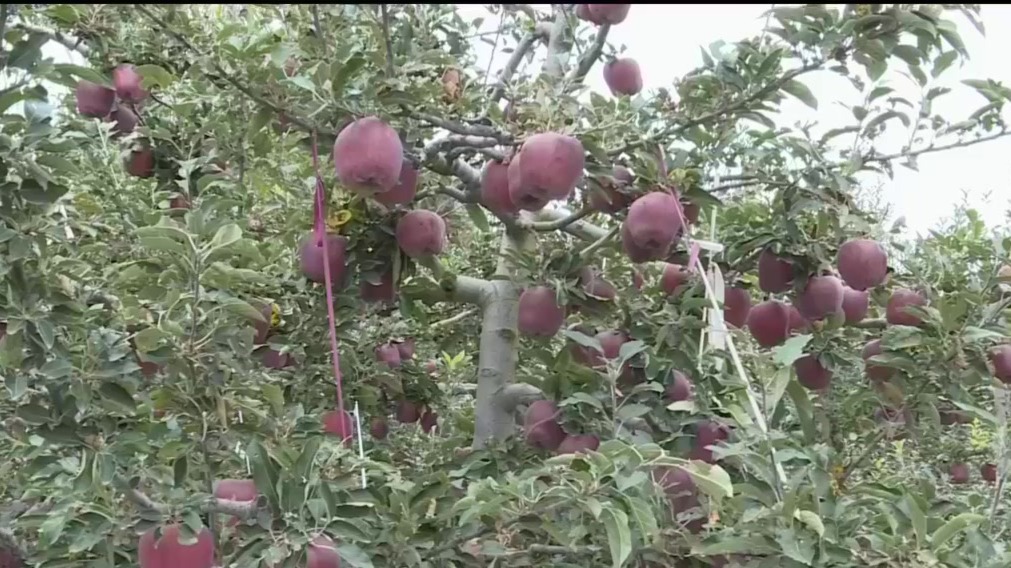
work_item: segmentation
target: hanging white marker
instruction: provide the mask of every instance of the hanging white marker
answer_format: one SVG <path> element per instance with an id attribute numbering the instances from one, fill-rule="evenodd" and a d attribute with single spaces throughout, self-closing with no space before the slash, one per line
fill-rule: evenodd
<path id="1" fill-rule="evenodd" d="M 364 460 L 364 455 L 363 438 L 361 424 L 361 420 L 358 403 L 356 400 L 354 407 L 354 412 L 356 424 L 358 446 L 360 459 Z M 367 489 L 367 479 L 365 466 L 363 466 L 361 470 L 361 485 L 362 489 Z"/>

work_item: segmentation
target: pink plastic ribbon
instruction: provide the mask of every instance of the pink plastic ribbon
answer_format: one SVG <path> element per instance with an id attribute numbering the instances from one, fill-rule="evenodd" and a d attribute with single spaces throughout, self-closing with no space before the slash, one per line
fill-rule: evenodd
<path id="1" fill-rule="evenodd" d="M 339 349 L 336 330 L 336 318 L 334 308 L 333 286 L 328 249 L 326 225 L 326 190 L 320 171 L 317 136 L 314 130 L 312 145 L 312 157 L 316 181 L 314 213 L 314 237 L 317 241 L 317 246 L 322 246 L 324 261 L 324 279 L 330 337 L 332 362 L 335 380 L 337 403 L 339 415 L 339 434 L 343 443 L 349 438 L 351 433 L 346 431 L 346 415 L 344 407 L 342 387 L 342 379 L 339 364 Z"/>

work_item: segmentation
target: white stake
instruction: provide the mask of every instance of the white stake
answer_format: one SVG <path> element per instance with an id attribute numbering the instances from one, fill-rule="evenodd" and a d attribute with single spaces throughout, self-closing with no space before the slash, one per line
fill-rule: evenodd
<path id="1" fill-rule="evenodd" d="M 362 460 L 364 460 L 364 456 L 363 439 L 361 425 L 361 420 L 358 403 L 356 400 L 354 407 L 354 412 L 356 424 L 359 455 Z M 367 488 L 366 468 L 363 466 L 361 470 L 361 483 L 362 490 Z"/>

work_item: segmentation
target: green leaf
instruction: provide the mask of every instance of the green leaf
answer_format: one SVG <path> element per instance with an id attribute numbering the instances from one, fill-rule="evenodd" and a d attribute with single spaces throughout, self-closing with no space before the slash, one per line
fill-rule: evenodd
<path id="1" fill-rule="evenodd" d="M 817 438 L 817 432 L 814 422 L 814 408 L 806 390 L 799 382 L 791 381 L 787 386 L 787 391 L 797 410 L 797 417 L 806 441 L 812 444 Z"/>
<path id="2" fill-rule="evenodd" d="M 339 555 L 341 559 L 341 566 L 347 565 L 353 568 L 373 568 L 373 564 L 369 555 L 359 547 L 353 544 L 341 544 L 337 546 Z"/>
<path id="3" fill-rule="evenodd" d="M 781 87 L 784 91 L 797 98 L 812 109 L 817 110 L 818 106 L 817 100 L 807 86 L 797 80 L 790 80 Z"/>
<path id="4" fill-rule="evenodd" d="M 685 412 L 694 413 L 697 409 L 694 400 L 686 400 L 684 401 L 679 401 L 669 404 L 666 408 L 671 411 L 676 412 Z"/>
<path id="5" fill-rule="evenodd" d="M 291 471 L 296 480 L 308 481 L 311 476 L 317 455 L 321 447 L 322 437 L 316 436 L 307 439 L 299 457 Z"/>
<path id="6" fill-rule="evenodd" d="M 188 467 L 188 455 L 184 453 L 176 459 L 173 464 L 173 478 L 174 486 L 178 488 L 184 487 L 187 481 Z"/>
<path id="7" fill-rule="evenodd" d="M 590 337 L 578 331 L 572 330 L 563 330 L 563 335 L 582 346 L 596 350 L 598 352 L 603 353 L 603 349 L 599 342 L 596 338 Z"/>
<path id="8" fill-rule="evenodd" d="M 733 485 L 727 472 L 717 465 L 694 461 L 687 465 L 678 465 L 683 469 L 690 474 L 697 487 L 716 501 L 733 496 Z"/>
<path id="9" fill-rule="evenodd" d="M 99 393 L 104 399 L 114 403 L 124 409 L 132 412 L 135 407 L 135 401 L 132 395 L 123 387 L 117 383 L 111 382 L 104 382 L 99 389 Z"/>
<path id="10" fill-rule="evenodd" d="M 931 535 L 931 548 L 935 553 L 939 551 L 942 546 L 959 533 L 974 525 L 980 524 L 988 518 L 983 515 L 972 513 L 962 513 L 949 520 Z"/>
<path id="11" fill-rule="evenodd" d="M 906 495 L 899 504 L 899 508 L 903 511 L 910 520 L 913 527 L 917 542 L 918 547 L 923 546 L 927 538 L 926 532 L 928 527 L 927 522 L 927 518 L 917 502 L 911 496 Z"/>
<path id="12" fill-rule="evenodd" d="M 68 520 L 66 513 L 60 512 L 49 513 L 39 527 L 39 537 L 38 546 L 47 547 L 51 546 L 57 542 L 64 531 Z"/>
<path id="13" fill-rule="evenodd" d="M 236 223 L 229 223 L 219 228 L 209 244 L 208 257 L 213 252 L 220 251 L 237 242 L 242 238 L 242 230 Z"/>
<path id="14" fill-rule="evenodd" d="M 483 232 L 489 232 L 491 228 L 484 210 L 481 206 L 471 203 L 465 205 L 465 209 L 471 220 L 478 229 Z"/>
<path id="15" fill-rule="evenodd" d="M 620 568 L 625 565 L 632 552 L 631 532 L 629 527 L 628 518 L 625 512 L 613 507 L 608 507 L 602 510 L 602 518 L 608 540 L 609 549 L 611 554 L 613 568 Z"/>
<path id="16" fill-rule="evenodd" d="M 817 513 L 807 510 L 795 510 L 794 515 L 798 520 L 820 537 L 824 536 L 825 529 L 823 521 Z"/>
<path id="17" fill-rule="evenodd" d="M 238 298 L 230 297 L 221 301 L 221 305 L 228 311 L 243 317 L 249 319 L 262 323 L 267 323 L 260 311 L 250 304 Z"/>
<path id="18" fill-rule="evenodd" d="M 798 359 L 804 355 L 804 349 L 811 340 L 813 335 L 808 334 L 791 337 L 782 345 L 774 349 L 774 361 L 784 367 L 790 366 Z"/>
<path id="19" fill-rule="evenodd" d="M 177 80 L 169 71 L 159 66 L 150 64 L 136 66 L 136 70 L 143 80 L 142 85 L 146 88 L 150 88 L 154 87 L 163 89 L 172 85 Z"/>
<path id="20" fill-rule="evenodd" d="M 765 405 L 767 414 L 771 416 L 775 411 L 778 406 L 789 383 L 793 373 L 792 367 L 785 367 L 776 371 L 772 381 L 768 387 Z"/>
<path id="21" fill-rule="evenodd" d="M 936 79 L 956 61 L 959 55 L 957 51 L 949 51 L 939 55 L 934 61 L 931 72 L 931 76 Z"/>

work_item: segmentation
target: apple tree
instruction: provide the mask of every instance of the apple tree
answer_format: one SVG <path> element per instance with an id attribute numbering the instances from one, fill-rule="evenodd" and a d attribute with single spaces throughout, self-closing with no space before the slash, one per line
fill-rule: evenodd
<path id="1" fill-rule="evenodd" d="M 1001 112 L 1011 90 L 988 79 L 951 85 L 949 69 L 968 56 L 956 19 L 983 29 L 976 5 L 813 5 L 773 8 L 756 36 L 709 46 L 696 69 L 655 92 L 643 91 L 644 68 L 607 38 L 643 5 L 488 5 L 491 34 L 450 5 L 88 5 L 0 6 L 0 52 L 9 85 L 0 92 L 4 188 L 0 196 L 0 418 L 0 567 L 425 566 L 1006 566 L 1007 414 L 1011 345 L 1007 340 L 1011 241 L 968 212 L 928 240 L 906 243 L 862 194 L 872 180 L 945 150 L 983 143 L 1009 134 Z M 830 75 L 848 90 L 851 123 L 789 125 L 780 113 L 787 100 L 820 107 L 805 79 Z M 933 107 L 955 88 L 978 91 L 986 103 L 959 116 L 943 116 Z M 53 43 L 75 52 L 77 64 L 42 55 Z M 589 92 L 585 79 L 600 72 L 610 92 Z M 492 65 L 479 62 L 475 42 L 492 44 Z"/>

